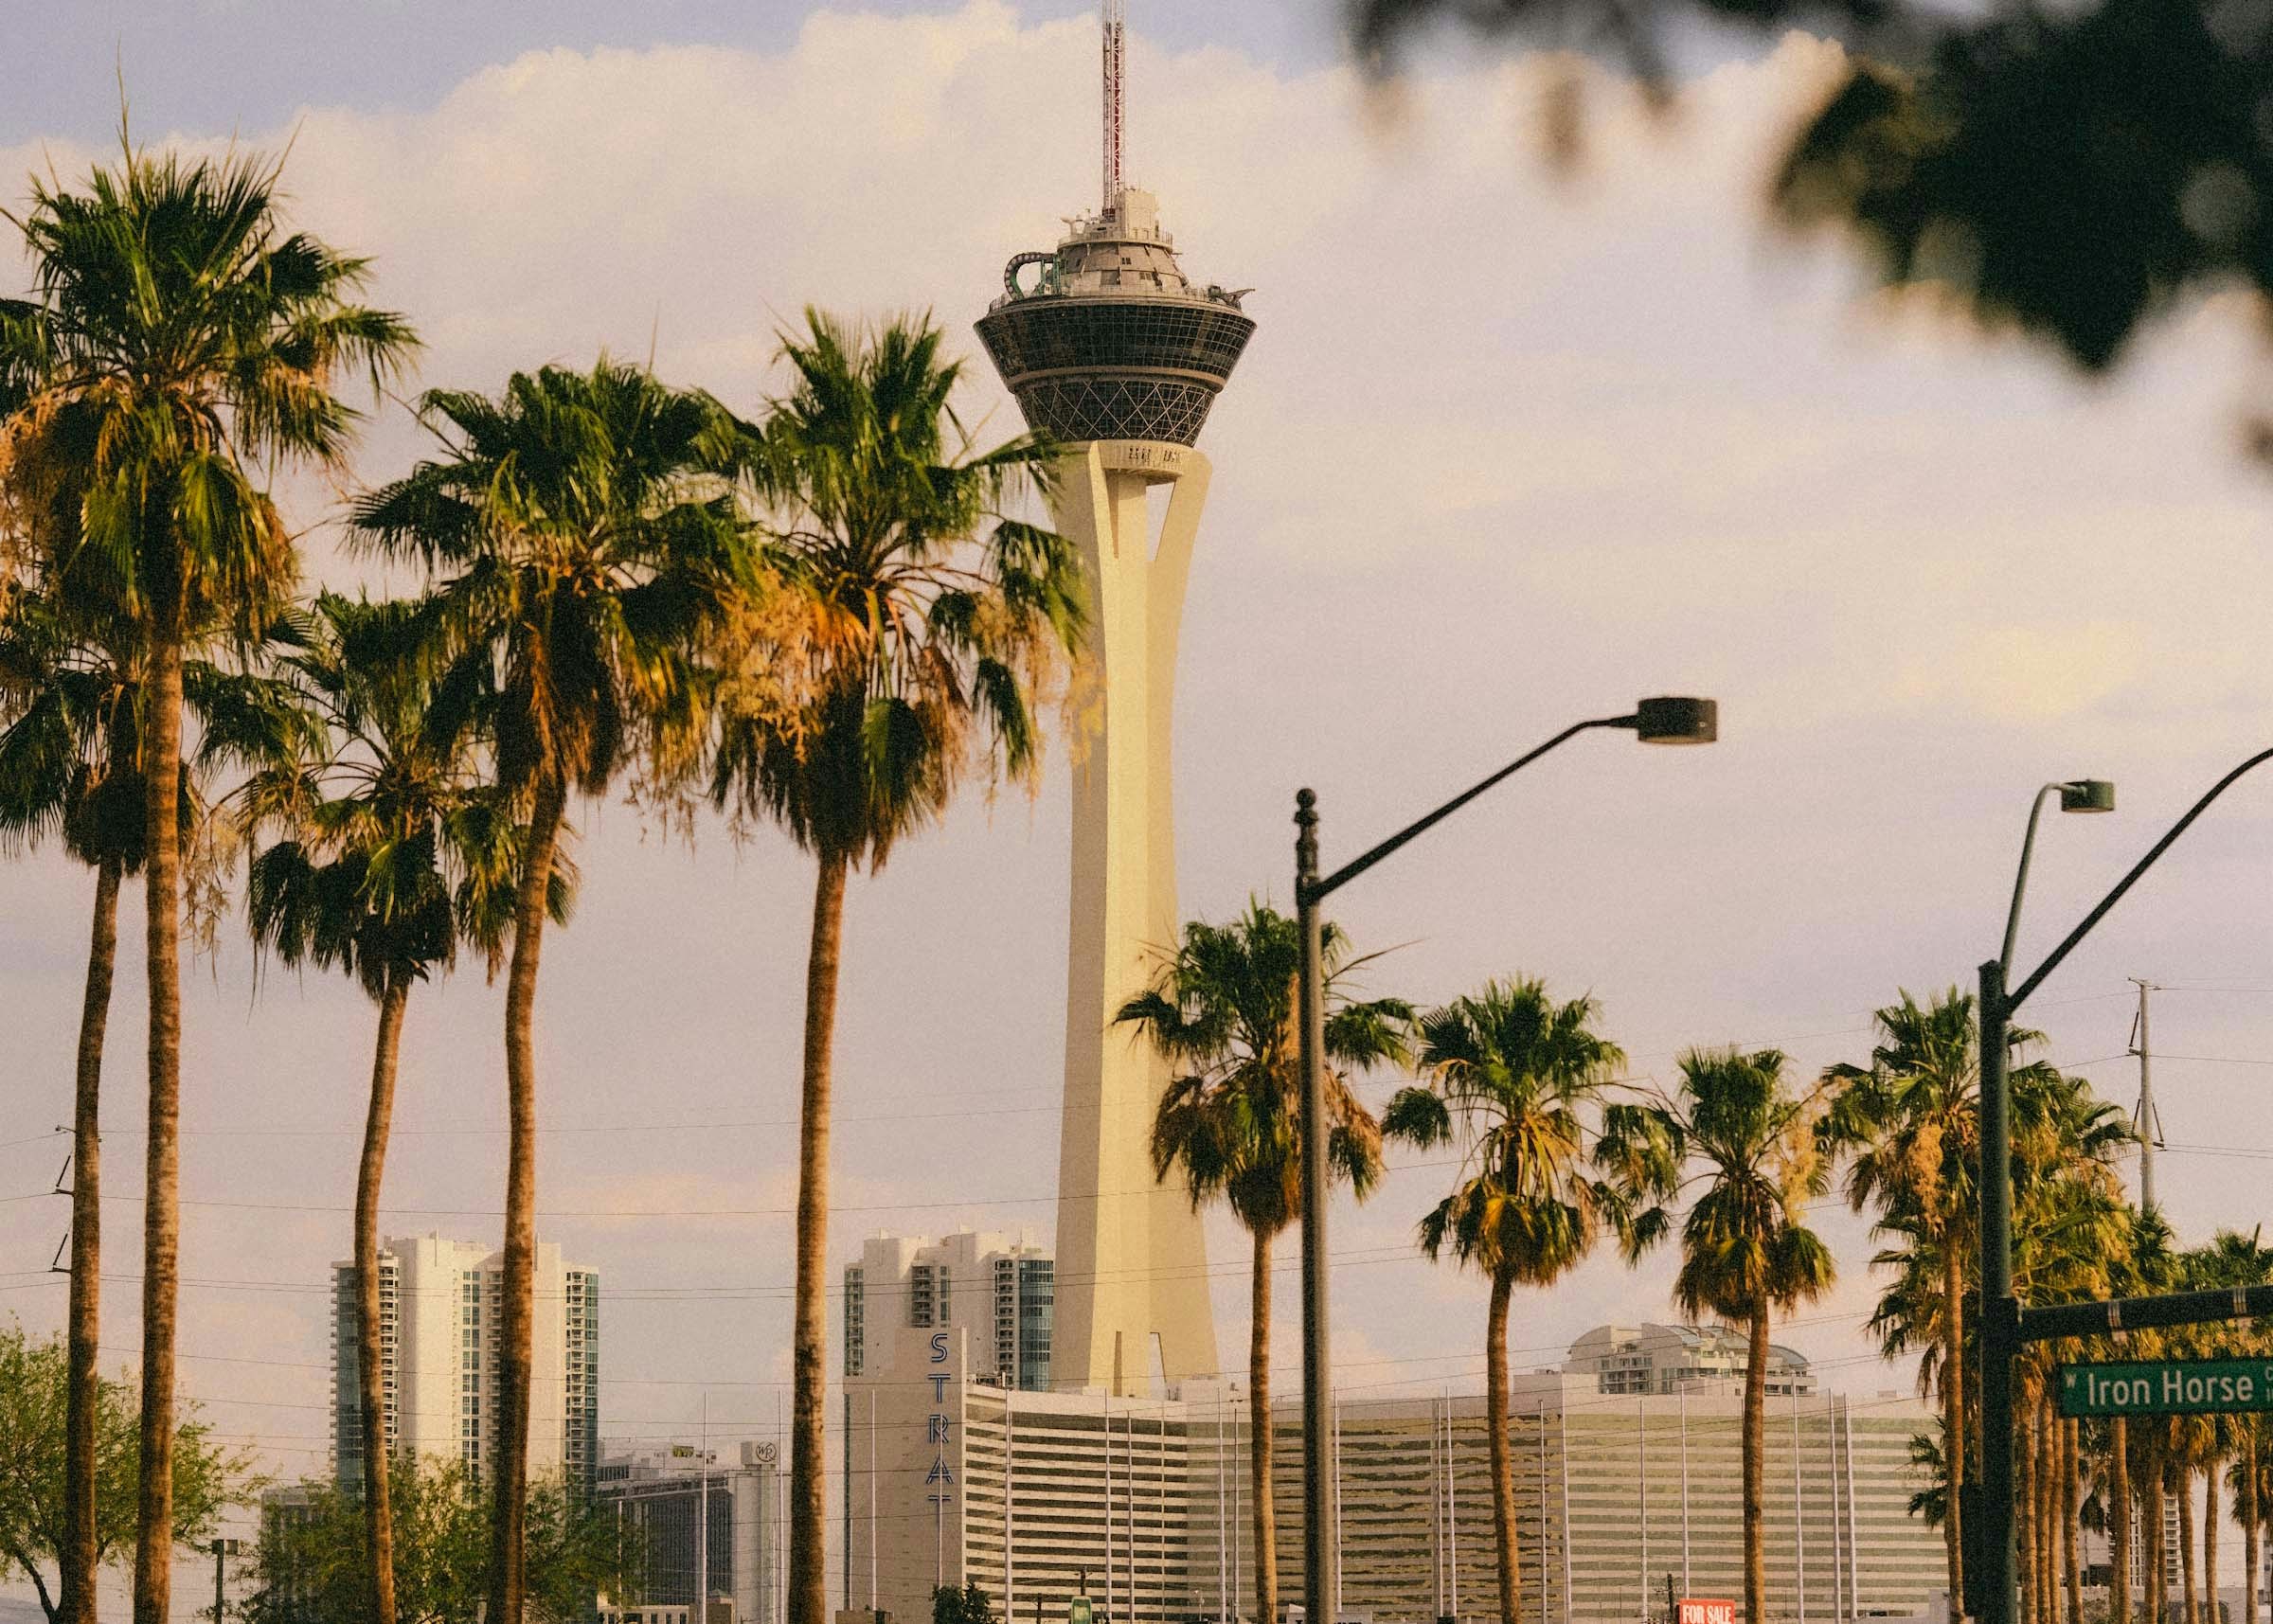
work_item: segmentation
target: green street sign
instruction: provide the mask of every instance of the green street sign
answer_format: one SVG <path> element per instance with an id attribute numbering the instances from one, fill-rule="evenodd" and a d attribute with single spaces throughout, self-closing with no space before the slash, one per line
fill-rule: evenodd
<path id="1" fill-rule="evenodd" d="M 2273 1411 L 2273 1361 L 2230 1359 L 2116 1364 L 2063 1365 L 2057 1367 L 2059 1412 L 2068 1418 Z"/>
<path id="2" fill-rule="evenodd" d="M 1092 1606 L 1090 1598 L 1085 1596 L 1077 1596 L 1068 1601 L 1067 1624 L 1092 1624 Z"/>

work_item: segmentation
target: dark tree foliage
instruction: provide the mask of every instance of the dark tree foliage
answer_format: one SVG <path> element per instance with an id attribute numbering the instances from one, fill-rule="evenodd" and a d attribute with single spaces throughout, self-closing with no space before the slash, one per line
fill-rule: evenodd
<path id="1" fill-rule="evenodd" d="M 2085 0 L 2048 8 L 2001 0 L 1972 7 L 1906 0 L 1348 0 L 1357 48 L 1369 63 L 1393 65 L 1400 46 L 1431 27 L 1459 25 L 1484 36 L 1614 56 L 1654 89 L 1663 86 L 1668 40 L 1702 22 L 1818 28 L 1855 48 L 1844 80 L 1800 121 L 1772 191 L 1776 210 L 1789 222 L 1848 228 L 1888 280 L 1944 282 L 1987 324 L 2020 328 L 2093 371 L 2114 365 L 2137 332 L 2190 294 L 2236 284 L 2273 294 L 2273 9 L 2256 0 Z"/>
<path id="2" fill-rule="evenodd" d="M 974 1583 L 959 1589 L 953 1586 L 941 1586 L 934 1591 L 932 1624 L 996 1624 L 991 1597 L 983 1588 Z"/>

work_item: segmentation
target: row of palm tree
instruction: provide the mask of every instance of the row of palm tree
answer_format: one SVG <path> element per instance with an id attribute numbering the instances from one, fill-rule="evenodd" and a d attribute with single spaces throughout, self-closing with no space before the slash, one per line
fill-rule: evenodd
<path id="1" fill-rule="evenodd" d="M 1355 975 L 1369 962 L 1332 926 L 1324 934 L 1331 1173 L 1364 1199 L 1381 1177 L 1385 1136 L 1422 1149 L 1458 1148 L 1456 1184 L 1418 1222 L 1422 1250 L 1476 1267 L 1486 1278 L 1486 1424 L 1502 1620 L 1514 1624 L 1521 1587 L 1509 1438 L 1508 1325 L 1515 1288 L 1551 1286 L 1609 1240 L 1632 1262 L 1673 1231 L 1674 1208 L 1684 1206 L 1674 1296 L 1684 1312 L 1744 1325 L 1750 1344 L 1744 1406 L 1743 1486 L 1747 1617 L 1765 1616 L 1762 1508 L 1764 1400 L 1771 1317 L 1829 1290 L 1835 1266 L 1803 1214 L 1831 1186 L 1823 1090 L 1796 1091 L 1781 1052 L 1694 1049 L 1679 1059 L 1680 1083 L 1669 1092 L 1620 1080 L 1625 1055 L 1595 1029 L 1600 1010 L 1589 997 L 1557 1003 L 1538 980 L 1497 981 L 1425 1013 L 1401 999 L 1360 997 Z M 1261 901 L 1225 926 L 1194 920 L 1161 962 L 1154 985 L 1120 1009 L 1176 1071 L 1154 1115 L 1152 1151 L 1158 1176 L 1180 1175 L 1196 1205 L 1220 1199 L 1249 1234 L 1252 1245 L 1249 1400 L 1254 1415 L 1270 1413 L 1271 1243 L 1299 1217 L 1303 1171 L 1295 1003 L 1298 926 Z M 1279 1593 L 1271 1496 L 1252 1496 L 1257 1615 L 1275 1612 Z M 1378 1120 L 1357 1096 L 1358 1073 L 1410 1066 L 1422 1080 L 1397 1090 Z M 1252 1481 L 1272 1481 L 1272 1428 L 1250 1428 Z"/>
<path id="2" fill-rule="evenodd" d="M 656 802 L 706 798 L 738 822 L 772 821 L 816 860 L 802 1071 L 789 1597 L 795 1624 L 822 1619 L 826 1244 L 832 1031 L 846 886 L 939 818 L 971 777 L 1029 777 L 1041 760 L 1040 715 L 1084 633 L 1079 562 L 1064 539 L 1016 516 L 1050 481 L 1053 449 L 1029 437 L 978 451 L 950 403 L 961 378 L 928 317 L 854 326 L 815 313 L 781 346 L 791 387 L 752 419 L 619 362 L 513 374 L 500 394 L 432 389 L 416 405 L 436 448 L 406 475 L 351 498 L 347 546 L 420 578 L 403 599 L 300 590 L 300 552 L 265 483 L 304 468 L 345 481 L 360 412 L 341 391 L 350 373 L 380 393 L 405 375 L 419 344 L 403 317 L 356 302 L 370 267 L 285 225 L 275 164 L 242 155 L 195 160 L 133 149 L 77 187 L 40 182 L 17 227 L 33 269 L 31 296 L 0 302 L 0 841 L 16 849 L 52 838 L 95 871 L 95 910 L 77 1072 L 65 1618 L 95 1618 L 90 1419 L 99 1310 L 99 1081 L 122 882 L 145 886 L 150 1028 L 141 1484 L 133 1602 L 137 1624 L 168 1616 L 173 1518 L 167 1501 L 174 1389 L 181 940 L 187 894 L 209 923 L 243 855 L 244 916 L 261 955 L 353 975 L 377 1010 L 353 1218 L 364 1509 L 372 1619 L 394 1624 L 392 1530 L 378 1349 L 378 1222 L 402 1036 L 415 990 L 473 952 L 504 976 L 509 1119 L 499 1408 L 493 1429 L 489 1615 L 523 1617 L 538 1101 L 536 1000 L 546 929 L 570 917 L 577 805 L 626 789 Z"/>
<path id="3" fill-rule="evenodd" d="M 1742 1327 L 1748 1340 L 1743 1415 L 1743 1519 L 1746 1616 L 1764 1617 L 1763 1425 L 1772 1317 L 1821 1296 L 1835 1281 L 1835 1258 L 1806 1219 L 1841 1184 L 1853 1210 L 1872 1214 L 1886 1287 L 1870 1323 L 1888 1359 L 1917 1354 L 1922 1389 L 1940 1400 L 1942 1434 L 1915 1441 L 1927 1482 L 1913 1507 L 1944 1527 L 1951 1595 L 1963 1593 L 1959 1491 L 1980 1454 L 1975 1341 L 1965 1312 L 1978 1234 L 1978 1048 L 1973 1001 L 1954 990 L 1924 1002 L 1907 993 L 1874 1015 L 1877 1040 L 1865 1064 L 1834 1064 L 1804 1087 L 1777 1051 L 1690 1050 L 1670 1090 L 1632 1079 L 1591 998 L 1557 1001 L 1537 979 L 1499 980 L 1425 1013 L 1396 998 L 1360 997 L 1349 941 L 1326 933 L 1330 1142 L 1334 1175 L 1363 1199 L 1380 1179 L 1384 1138 L 1457 1153 L 1453 1187 L 1419 1220 L 1420 1246 L 1484 1276 L 1486 1418 L 1502 1620 L 1514 1624 L 1521 1588 L 1509 1444 L 1507 1331 L 1516 1288 L 1551 1286 L 1607 1242 L 1632 1262 L 1677 1229 L 1680 1258 L 1672 1294 L 1682 1313 Z M 1258 1415 L 1269 1406 L 1270 1244 L 1301 1215 L 1293 921 L 1257 902 L 1226 926 L 1191 922 L 1148 990 L 1120 1011 L 1172 1064 L 1153 1133 L 1155 1170 L 1182 1178 L 1195 1205 L 1221 1199 L 1253 1240 L 1250 1387 Z M 2103 1522 L 2114 1539 L 2116 1617 L 2130 1616 L 2130 1517 L 2106 1510 L 2136 1499 L 2150 1529 L 2175 1494 L 2190 1550 L 2196 1482 L 2215 1526 L 2222 1470 L 2256 1570 L 2266 1446 L 2254 1420 L 2080 1425 L 2055 1414 L 2051 1351 L 2039 1346 L 2023 1362 L 2016 1446 L 2023 1590 L 2029 1624 L 2056 1624 L 2063 1587 L 2070 1624 L 2081 1621 L 2080 1527 Z M 2128 1124 L 2081 1080 L 2030 1056 L 2042 1035 L 2012 1033 L 2016 1286 L 2032 1300 L 2056 1301 L 2273 1278 L 2273 1250 L 2227 1233 L 2198 1253 L 2174 1255 L 2160 1216 L 2126 1204 L 2114 1167 L 2133 1140 Z M 1278 1597 L 1269 1496 L 1254 1504 L 1255 1595 L 1266 1609 Z M 1394 1092 L 1378 1122 L 1356 1094 L 1360 1072 L 1410 1068 L 1420 1080 Z M 2201 1349 L 2202 1334 L 2130 1336 L 2127 1358 Z M 2215 1596 L 2215 1534 L 2205 1535 L 2202 1580 L 2183 1563 L 2189 1624 L 2199 1589 Z M 2149 1542 L 2148 1616 L 2161 1617 L 2160 1538 Z M 1255 1481 L 1270 1481 L 1270 1428 L 1251 1436 Z"/>

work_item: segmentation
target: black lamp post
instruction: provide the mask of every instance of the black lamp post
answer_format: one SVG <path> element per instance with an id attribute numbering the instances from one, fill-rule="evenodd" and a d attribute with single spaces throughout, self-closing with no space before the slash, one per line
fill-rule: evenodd
<path id="1" fill-rule="evenodd" d="M 1315 794 L 1308 788 L 1298 791 L 1296 894 L 1300 947 L 1298 989 L 1303 1161 L 1302 1240 L 1305 1614 L 1311 1624 L 1338 1624 L 1333 1497 L 1328 1442 L 1330 1385 L 1327 1240 L 1328 1172 L 1323 1047 L 1324 1000 L 1320 903 L 1326 897 L 1507 777 L 1583 732 L 1604 728 L 1631 730 L 1644 743 L 1677 745 L 1712 743 L 1717 738 L 1717 704 L 1709 698 L 1661 697 L 1641 700 L 1631 714 L 1577 723 L 1324 877 L 1318 877 Z"/>
<path id="2" fill-rule="evenodd" d="M 2007 1083 L 2009 1020 L 2016 1000 L 2006 997 L 2003 981 L 2010 969 L 2040 815 L 2049 797 L 2057 792 L 2063 812 L 2091 813 L 2114 811 L 2114 785 L 2107 780 L 2081 779 L 2044 785 L 2032 802 L 1998 958 L 1980 966 L 1978 1004 L 1981 1136 L 1984 1175 L 1982 1190 L 1982 1275 L 1984 1370 L 2008 1367 L 2018 1347 L 2018 1307 L 2011 1283 L 2010 1098 Z M 1992 1538 L 1999 1525 L 1997 1513 L 1988 1512 L 1979 1549 L 1988 1565 L 1982 1576 L 1984 1595 L 2009 1594 L 2018 1579 L 2012 1536 L 2013 1463 L 2010 1448 L 1991 1448 L 1984 1442 L 1981 1498 L 1988 1506 L 2004 1505 L 2002 1540 Z M 2010 1379 L 1993 1383 L 1983 1376 L 1982 1424 L 1984 1440 L 2011 1437 L 2012 1420 Z"/>
<path id="3" fill-rule="evenodd" d="M 2018 1573 L 2013 1541 L 2012 1365 L 2023 1341 L 2022 1314 L 2012 1286 L 2010 1105 L 2007 1047 L 2011 1020 L 2021 1005 L 2193 822 L 2240 777 L 2273 758 L 2271 749 L 2244 759 L 2203 794 L 2029 974 L 2008 989 L 2010 958 L 2030 852 L 2026 845 L 2001 954 L 1979 967 L 1982 1210 L 1979 1266 L 1982 1289 L 1981 1369 L 1982 1471 L 1979 1538 L 1975 1546 L 1982 1572 L 1980 1624 L 2016 1624 Z M 2113 787 L 2098 780 L 2082 780 L 2039 791 L 2038 809 L 2047 794 L 2057 788 L 2065 811 L 2111 811 Z M 2038 1327 L 2031 1336 L 2067 1333 Z"/>

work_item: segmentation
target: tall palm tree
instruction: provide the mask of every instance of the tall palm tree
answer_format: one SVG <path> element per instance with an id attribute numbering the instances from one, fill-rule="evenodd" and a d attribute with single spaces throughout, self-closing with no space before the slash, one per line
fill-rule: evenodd
<path id="1" fill-rule="evenodd" d="M 395 1624 L 394 1548 L 381 1339 L 379 1207 L 403 1023 L 414 985 L 452 967 L 461 936 L 495 959 L 508 930 L 522 841 L 497 794 L 480 778 L 472 709 L 434 705 L 414 656 L 415 604 L 375 603 L 325 592 L 313 604 L 300 647 L 279 660 L 306 711 L 318 722 L 314 748 L 295 751 L 255 772 L 242 791 L 245 820 L 276 835 L 249 865 L 248 922 L 257 942 L 288 965 L 313 964 L 354 975 L 378 1008 L 378 1023 L 355 1198 L 353 1236 L 361 1466 L 373 1624 Z M 555 862 L 551 917 L 565 919 L 570 876 Z"/>
<path id="2" fill-rule="evenodd" d="M 1826 1129 L 1838 1145 L 1852 1151 L 1846 1189 L 1854 1210 L 1878 1209 L 1881 1234 L 1900 1233 L 1915 1252 L 1931 1253 L 1941 1265 L 1931 1326 L 1915 1324 L 1935 1344 L 1934 1357 L 1921 1362 L 1920 1378 L 1940 1390 L 1950 1491 L 1949 1512 L 1942 1525 L 1950 1596 L 1963 1594 L 1961 1511 L 1957 1490 L 1966 1479 L 1970 1453 L 1964 1441 L 1967 1262 L 1975 1253 L 1978 1221 L 1978 1047 L 1973 998 L 1952 987 L 1922 1005 L 1906 989 L 1896 1003 L 1874 1012 L 1878 1035 L 1868 1066 L 1834 1065 L 1824 1075 L 1834 1091 Z M 2034 1032 L 2015 1030 L 2010 1040 L 2015 1051 L 2041 1040 Z M 1907 1351 L 1908 1336 L 1896 1336 L 1888 1353 Z M 1882 1316 L 1881 1330 L 1891 1329 L 1896 1319 Z M 2029 1084 L 2014 1067 L 2016 1090 Z"/>
<path id="3" fill-rule="evenodd" d="M 1274 1240 L 1301 1217 L 1304 1172 L 1298 1008 L 1298 926 L 1262 901 L 1252 901 L 1245 913 L 1224 926 L 1190 920 L 1180 945 L 1162 956 L 1153 986 L 1122 1006 L 1116 1022 L 1134 1026 L 1178 1072 L 1166 1088 L 1155 1114 L 1150 1148 L 1157 1178 L 1181 1168 L 1193 1205 L 1220 1198 L 1248 1232 L 1252 1245 L 1249 1366 L 1250 1471 L 1257 1617 L 1275 1617 L 1278 1606 L 1270 1395 L 1271 1255 Z M 1329 1168 L 1363 1199 L 1381 1176 L 1381 1129 L 1349 1084 L 1351 1074 L 1405 1059 L 1412 1008 L 1399 998 L 1361 999 L 1351 996 L 1351 976 L 1369 959 L 1351 958 L 1346 935 L 1329 922 L 1322 935 Z"/>
<path id="4" fill-rule="evenodd" d="M 138 684 L 134 669 L 98 644 L 73 638 L 44 601 L 17 587 L 0 587 L 0 852 L 12 852 L 58 834 L 69 855 L 96 869 L 95 898 L 75 1068 L 63 1532 L 60 1556 L 59 1615 L 75 1621 L 92 1617 L 91 1597 L 99 1555 L 95 1516 L 98 1382 L 100 1171 L 98 1126 L 101 1069 L 116 956 L 117 899 L 122 878 L 141 868 L 144 797 L 139 776 Z"/>
<path id="5" fill-rule="evenodd" d="M 1602 1151 L 1631 1189 L 1663 1198 L 1696 1192 L 1682 1223 L 1680 1263 L 1673 1290 L 1678 1307 L 1691 1318 L 1713 1314 L 1748 1328 L 1748 1348 L 1742 1419 L 1742 1495 L 1746 1624 L 1763 1624 L 1767 1618 L 1763 1542 L 1763 1416 L 1771 1314 L 1817 1299 L 1835 1283 L 1835 1263 L 1820 1238 L 1804 1223 L 1805 1207 L 1830 1189 L 1834 1168 L 1823 1145 L 1820 1092 L 1795 1097 L 1784 1075 L 1786 1057 L 1775 1049 L 1745 1053 L 1733 1049 L 1690 1051 L 1681 1056 L 1678 1092 L 1647 1104 L 1608 1107 Z M 1646 1224 L 1640 1238 L 1651 1239 L 1656 1226 Z"/>
<path id="6" fill-rule="evenodd" d="M 141 870 L 144 848 L 141 742 L 146 687 L 131 623 L 76 629 L 51 599 L 21 581 L 0 580 L 0 855 L 60 837 L 65 853 L 96 870 L 95 903 L 75 1064 L 70 1281 L 67 1324 L 63 1526 L 59 1544 L 59 1615 L 75 1620 L 91 1609 L 100 1544 L 94 1521 L 98 1469 L 100 1197 L 99 1088 L 116 957 L 117 899 L 122 881 Z M 179 773 L 177 840 L 188 850 L 210 832 L 203 788 L 222 764 L 264 758 L 299 733 L 292 704 L 277 684 L 192 658 L 184 662 L 184 699 L 199 721 L 200 749 Z"/>
<path id="7" fill-rule="evenodd" d="M 796 1237 L 789 1624 L 823 1624 L 825 1610 L 826 1272 L 832 1048 L 846 880 L 855 866 L 879 869 L 903 839 L 937 822 L 975 766 L 1029 776 L 1042 760 L 1034 701 L 1081 636 L 1079 558 L 1054 532 L 1006 516 L 1008 506 L 1047 482 L 1050 448 L 1025 436 L 976 454 L 951 403 L 963 366 L 941 357 L 942 333 L 925 317 L 856 328 L 809 310 L 805 333 L 781 341 L 795 385 L 746 437 L 750 472 L 773 514 L 771 557 L 804 620 L 791 657 L 771 645 L 760 664 L 795 661 L 794 680 L 750 705 L 730 682 L 711 769 L 714 800 L 777 822 L 816 861 L 803 1037 Z"/>
<path id="8" fill-rule="evenodd" d="M 1463 1151 L 1454 1189 L 1420 1222 L 1420 1244 L 1432 1259 L 1445 1252 L 1482 1270 L 1490 1283 L 1486 1330 L 1486 1413 L 1502 1621 L 1515 1624 L 1520 1592 L 1513 1483 L 1510 1457 L 1507 1327 L 1513 1288 L 1551 1285 L 1584 1260 L 1605 1232 L 1629 1233 L 1626 1192 L 1592 1169 L 1601 1111 L 1625 1056 L 1592 1027 L 1599 1008 L 1591 997 L 1555 1003 L 1538 979 L 1488 982 L 1480 990 L 1422 1016 L 1418 1063 L 1429 1085 L 1405 1088 L 1392 1098 L 1384 1120 L 1387 1134 L 1428 1150 L 1459 1141 Z"/>
<path id="9" fill-rule="evenodd" d="M 281 602 L 295 572 L 294 541 L 249 469 L 342 468 L 358 416 L 331 388 L 342 369 L 365 370 L 374 388 L 407 361 L 416 341 L 399 317 L 351 302 L 368 266 L 285 225 L 277 203 L 278 165 L 247 154 L 192 160 L 127 147 L 116 166 L 94 168 L 81 190 L 35 179 L 31 208 L 14 217 L 32 266 L 33 296 L 0 304 L 0 402 L 10 408 L 4 470 L 18 509 L 48 521 L 34 544 L 58 601 L 91 617 L 131 621 L 147 662 L 142 737 L 149 1017 L 140 1476 L 134 1597 L 135 1624 L 161 1624 L 170 1613 L 178 1173 L 180 850 L 178 830 L 185 650 L 203 629 L 230 626 L 249 638 Z"/>
<path id="10" fill-rule="evenodd" d="M 404 631 L 436 670 L 434 705 L 485 716 L 496 779 L 517 823 L 526 823 L 514 889 L 505 1027 L 510 1121 L 489 1617 L 523 1616 L 533 1301 L 536 1081 L 533 1020 L 540 955 L 572 795 L 600 795 L 635 764 L 671 758 L 700 723 L 705 684 L 697 654 L 752 583 L 746 540 L 733 491 L 736 446 L 729 418 L 707 395 L 670 388 L 643 370 L 602 358 L 588 372 L 554 367 L 512 375 L 500 397 L 438 389 L 421 398 L 421 417 L 442 443 L 442 455 L 355 504 L 353 535 L 366 546 L 422 562 L 438 580 Z"/>

